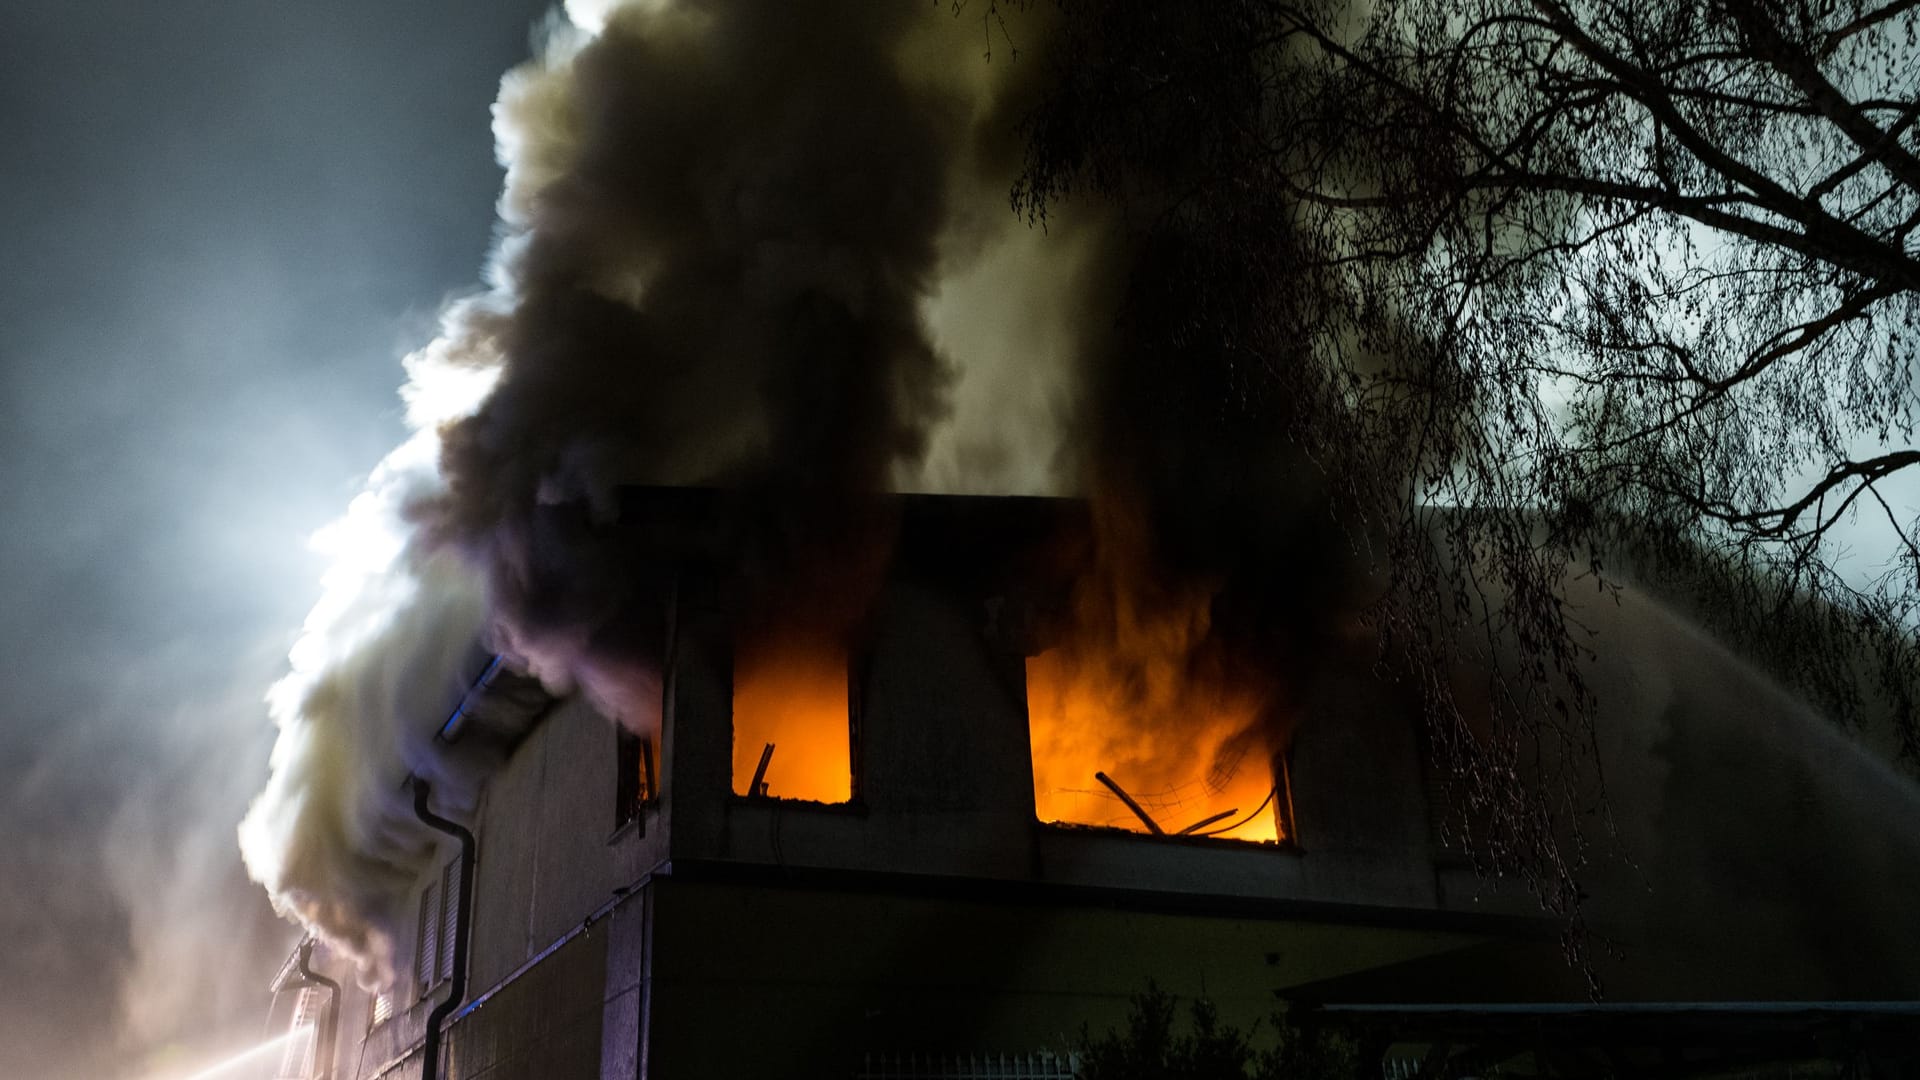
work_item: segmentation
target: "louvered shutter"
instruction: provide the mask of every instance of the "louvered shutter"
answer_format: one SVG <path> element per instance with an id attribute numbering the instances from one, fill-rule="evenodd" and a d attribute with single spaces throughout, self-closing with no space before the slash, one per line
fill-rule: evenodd
<path id="1" fill-rule="evenodd" d="M 442 871 L 440 891 L 438 979 L 450 979 L 452 974 L 452 961 L 458 927 L 458 860 L 446 864 Z"/>
<path id="2" fill-rule="evenodd" d="M 417 983 L 423 994 L 436 980 L 438 943 L 440 939 L 440 907 L 438 882 L 430 881 L 421 894 L 414 969 Z"/>

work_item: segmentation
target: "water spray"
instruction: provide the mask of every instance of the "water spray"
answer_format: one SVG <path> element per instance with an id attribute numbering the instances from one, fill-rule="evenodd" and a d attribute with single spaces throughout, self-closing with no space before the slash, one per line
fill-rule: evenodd
<path id="1" fill-rule="evenodd" d="M 159 1074 L 151 1075 L 147 1080 L 213 1080 L 252 1062 L 257 1057 L 283 1049 L 288 1042 L 303 1033 L 302 1029 L 295 1029 L 276 1036 L 237 1053 L 215 1064 L 184 1077 L 169 1078 Z"/>

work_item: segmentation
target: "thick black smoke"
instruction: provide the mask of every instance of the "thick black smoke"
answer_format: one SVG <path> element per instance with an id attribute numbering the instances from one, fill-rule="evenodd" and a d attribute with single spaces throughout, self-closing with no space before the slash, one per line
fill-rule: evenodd
<path id="1" fill-rule="evenodd" d="M 954 151 L 967 116 L 960 100 L 910 81 L 896 58 L 907 32 L 927 18 L 917 7 L 846 0 L 798 7 L 732 0 L 672 10 L 618 9 L 599 35 L 569 59 L 564 123 L 572 138 L 560 170 L 530 195 L 502 271 L 512 281 L 509 307 L 483 328 L 499 351 L 500 382 L 481 410 L 443 430 L 446 494 L 417 510 L 428 530 L 479 559 L 509 647 L 551 668 L 554 648 L 571 663 L 618 606 L 594 552 L 536 521 L 555 502 L 609 507 L 614 487 L 629 483 L 771 488 L 808 502 L 885 489 L 897 462 L 917 460 L 942 409 L 949 369 L 924 328 L 922 310 L 935 282 Z M 626 713 L 636 696 L 615 691 L 604 703 Z"/>
<path id="2" fill-rule="evenodd" d="M 929 326 L 958 324 L 940 278 L 973 265 L 1022 263 L 1011 214 L 987 226 L 954 210 L 954 189 L 981 190 L 971 176 L 972 128 L 993 110 L 948 43 L 958 24 L 937 8 L 841 0 L 801 7 L 734 0 L 571 6 L 576 25 L 554 25 L 538 59 L 507 76 L 494 114 L 497 146 L 508 173 L 488 291 L 449 307 L 440 337 L 409 360 L 408 409 L 417 435 L 384 463 L 337 531 L 340 560 L 272 704 L 282 730 L 272 779 L 241 830 L 250 868 L 282 905 L 384 978 L 394 909 L 424 841 L 396 784 L 406 770 L 429 776 L 454 812 L 474 794 L 474 763 L 449 761 L 430 733 L 444 713 L 430 699 L 462 684 L 476 633 L 560 691 L 581 687 L 619 721 L 642 731 L 657 723 L 657 674 L 629 616 L 647 577 L 596 528 L 625 484 L 713 485 L 760 493 L 777 531 L 806 545 L 810 528 L 840 519 L 844 504 L 916 474 L 954 375 Z"/>
<path id="3" fill-rule="evenodd" d="M 562 691 L 578 686 L 636 731 L 657 725 L 657 671 L 630 619 L 650 580 L 601 530 L 623 485 L 711 485 L 741 491 L 802 548 L 860 496 L 892 489 L 1076 490 L 1097 500 L 1096 522 L 1119 522 L 1093 566 L 1132 558 L 1074 606 L 1102 617 L 1158 596 L 1206 637 L 1194 652 L 1219 671 L 1259 671 L 1276 697 L 1303 701 L 1323 650 L 1357 648 L 1339 629 L 1366 603 L 1360 540 L 1335 524 L 1329 475 L 1353 484 L 1369 462 L 1332 467 L 1340 432 L 1325 425 L 1339 393 L 1316 376 L 1307 341 L 1274 340 L 1274 328 L 1321 325 L 1307 305 L 1342 302 L 1290 278 L 1288 223 L 1231 207 L 1157 207 L 1129 222 L 1107 205 L 1031 232 L 1002 210 L 1023 97 L 1055 70 L 1035 62 L 999 86 L 932 57 L 957 26 L 944 7 L 862 0 L 789 5 L 752 0 L 613 4 L 555 30 L 540 59 L 508 76 L 494 116 L 507 182 L 490 290 L 449 309 L 441 337 L 410 362 L 409 407 L 418 435 L 385 464 L 344 525 L 350 551 L 276 695 L 275 775 L 242 829 L 250 869 L 284 906 L 382 975 L 394 916 L 424 841 L 396 785 L 406 769 L 428 775 L 454 812 L 475 795 L 485 762 L 449 761 L 430 733 L 471 671 L 468 645 L 479 635 Z M 1700 804 L 1679 798 L 1660 851 L 1680 851 Z M 1667 663 L 1620 629 L 1618 664 Z M 1276 750 L 1292 727 L 1280 716 L 1246 732 Z M 1652 753 L 1637 746 L 1642 788 L 1657 788 Z"/>

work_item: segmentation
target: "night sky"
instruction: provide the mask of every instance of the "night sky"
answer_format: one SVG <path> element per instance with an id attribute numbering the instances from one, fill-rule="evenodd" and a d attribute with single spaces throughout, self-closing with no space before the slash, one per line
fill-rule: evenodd
<path id="1" fill-rule="evenodd" d="M 0 258 L 0 657 L 0 1077 L 143 1076 L 258 1037 L 268 978 L 295 938 L 242 872 L 232 830 L 264 777 L 272 731 L 261 700 L 316 593 L 321 563 L 304 538 L 342 509 L 368 468 L 401 437 L 398 357 L 427 339 L 442 300 L 474 285 L 489 241 L 498 177 L 487 116 L 500 74 L 525 56 L 540 2 L 260 4 L 226 0 L 91 4 L 13 0 L 0 7 L 0 187 L 7 209 Z"/>

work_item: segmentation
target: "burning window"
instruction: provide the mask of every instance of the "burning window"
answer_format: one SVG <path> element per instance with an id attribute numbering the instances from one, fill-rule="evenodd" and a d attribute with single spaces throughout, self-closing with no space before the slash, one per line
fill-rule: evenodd
<path id="1" fill-rule="evenodd" d="M 1273 842 L 1291 834 L 1285 760 L 1269 753 L 1260 701 L 1177 682 L 1156 688 L 1057 648 L 1029 660 L 1027 680 L 1037 815 L 1042 821 L 1111 827 L 1152 834 L 1206 836 Z M 1187 692 L 1155 701 L 1155 697 L 1174 689 Z"/>
<path id="2" fill-rule="evenodd" d="M 847 650 L 830 637 L 795 633 L 755 634 L 736 648 L 733 676 L 733 790 L 737 795 L 836 803 L 849 801 L 852 796 L 852 714 Z"/>
<path id="3" fill-rule="evenodd" d="M 657 782 L 655 772 L 655 746 L 651 737 L 636 735 L 621 727 L 616 734 L 616 788 L 615 827 L 619 828 L 639 819 L 644 809 L 657 798 Z"/>
<path id="4" fill-rule="evenodd" d="M 1027 661 L 1027 687 L 1036 813 L 1045 822 L 1109 827 L 1157 835 L 1205 836 L 1268 842 L 1288 840 L 1294 832 L 1274 679 L 1213 624 L 1214 591 L 1204 584 L 1168 585 L 1153 576 L 1139 538 L 1114 528 L 1073 590 L 1071 608 L 1047 636 L 1052 646 Z"/>

